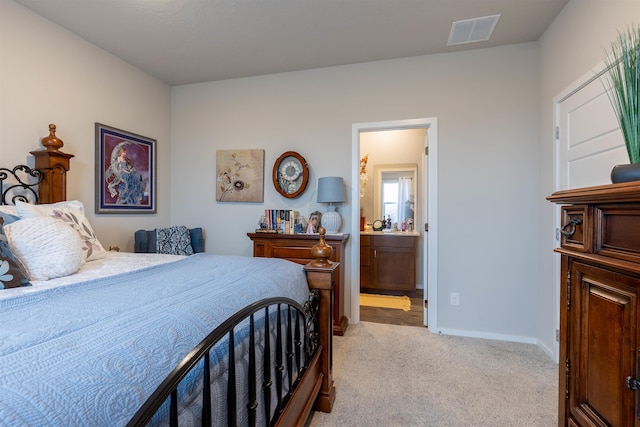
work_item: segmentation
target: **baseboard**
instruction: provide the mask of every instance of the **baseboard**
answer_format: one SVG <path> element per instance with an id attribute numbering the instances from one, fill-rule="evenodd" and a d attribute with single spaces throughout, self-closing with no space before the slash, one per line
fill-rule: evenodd
<path id="1" fill-rule="evenodd" d="M 536 342 L 537 346 L 541 349 L 556 363 L 558 363 L 558 357 L 554 352 L 554 350 L 550 348 L 543 342 L 539 340 L 536 340 Z"/>
<path id="2" fill-rule="evenodd" d="M 515 342 L 539 345 L 538 340 L 531 337 L 527 337 L 511 335 L 499 334 L 476 331 L 460 330 L 456 329 L 438 328 L 438 330 L 431 332 L 448 335 L 495 340 Z"/>

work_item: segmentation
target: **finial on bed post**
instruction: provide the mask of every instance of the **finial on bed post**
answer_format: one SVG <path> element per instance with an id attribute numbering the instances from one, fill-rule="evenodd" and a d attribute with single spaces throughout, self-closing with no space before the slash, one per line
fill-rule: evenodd
<path id="1" fill-rule="evenodd" d="M 62 140 L 55 136 L 56 124 L 49 124 L 49 130 L 50 134 L 42 139 L 42 144 L 46 149 L 48 151 L 58 151 L 64 144 Z"/>
<path id="2" fill-rule="evenodd" d="M 41 142 L 45 149 L 29 152 L 35 157 L 35 169 L 40 170 L 43 175 L 43 179 L 38 186 L 38 203 L 42 204 L 47 203 L 53 203 L 66 200 L 66 173 L 69 169 L 70 158 L 74 157 L 74 155 L 61 152 L 59 150 L 64 144 L 62 140 L 56 137 L 55 133 L 56 129 L 56 124 L 49 124 L 49 135 L 43 138 Z"/>
<path id="3" fill-rule="evenodd" d="M 333 255 L 333 249 L 330 245 L 326 244 L 325 236 L 326 234 L 326 229 L 322 227 L 318 228 L 319 238 L 319 242 L 312 247 L 311 251 L 312 255 L 315 259 L 311 264 L 312 266 L 317 267 L 328 267 L 333 264 L 327 260 Z"/>

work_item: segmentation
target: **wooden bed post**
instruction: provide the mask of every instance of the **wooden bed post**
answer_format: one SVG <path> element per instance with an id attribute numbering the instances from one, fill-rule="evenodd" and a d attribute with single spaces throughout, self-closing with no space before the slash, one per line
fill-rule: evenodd
<path id="1" fill-rule="evenodd" d="M 61 152 L 59 150 L 65 143 L 60 139 L 55 136 L 56 124 L 49 124 L 49 135 L 41 140 L 45 150 L 38 150 L 29 152 L 35 157 L 35 169 L 40 170 L 44 176 L 38 187 L 39 194 L 38 199 L 38 204 L 53 203 L 66 200 L 66 173 L 69 169 L 70 160 L 74 155 Z"/>
<path id="2" fill-rule="evenodd" d="M 319 343 L 321 347 L 321 370 L 323 377 L 321 386 L 315 406 L 316 411 L 331 412 L 335 398 L 336 392 L 332 376 L 333 304 L 333 288 L 335 281 L 336 270 L 339 264 L 328 261 L 333 251 L 332 247 L 325 243 L 325 228 L 319 228 L 320 240 L 318 244 L 312 248 L 312 254 L 316 259 L 305 265 L 309 287 L 318 290 L 320 295 L 320 300 L 318 317 L 319 327 Z"/>

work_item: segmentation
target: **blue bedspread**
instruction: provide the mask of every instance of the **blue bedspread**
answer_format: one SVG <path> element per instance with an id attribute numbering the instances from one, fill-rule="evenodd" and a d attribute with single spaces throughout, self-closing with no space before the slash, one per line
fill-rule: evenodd
<path id="1" fill-rule="evenodd" d="M 212 330 L 232 314 L 250 303 L 267 297 L 286 296 L 303 303 L 309 292 L 302 266 L 283 260 L 198 254 L 170 264 L 8 299 L 0 300 L 0 425 L 17 426 L 123 426 L 180 360 Z"/>

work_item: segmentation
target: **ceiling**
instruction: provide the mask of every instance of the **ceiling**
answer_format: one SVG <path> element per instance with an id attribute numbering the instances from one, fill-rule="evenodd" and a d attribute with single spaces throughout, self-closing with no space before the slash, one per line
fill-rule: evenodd
<path id="1" fill-rule="evenodd" d="M 187 84 L 415 56 L 536 41 L 569 0 L 54 0 L 14 0 L 24 6 L 170 85 Z M 501 14 L 490 41 L 450 46 L 446 45 L 454 21 Z"/>

